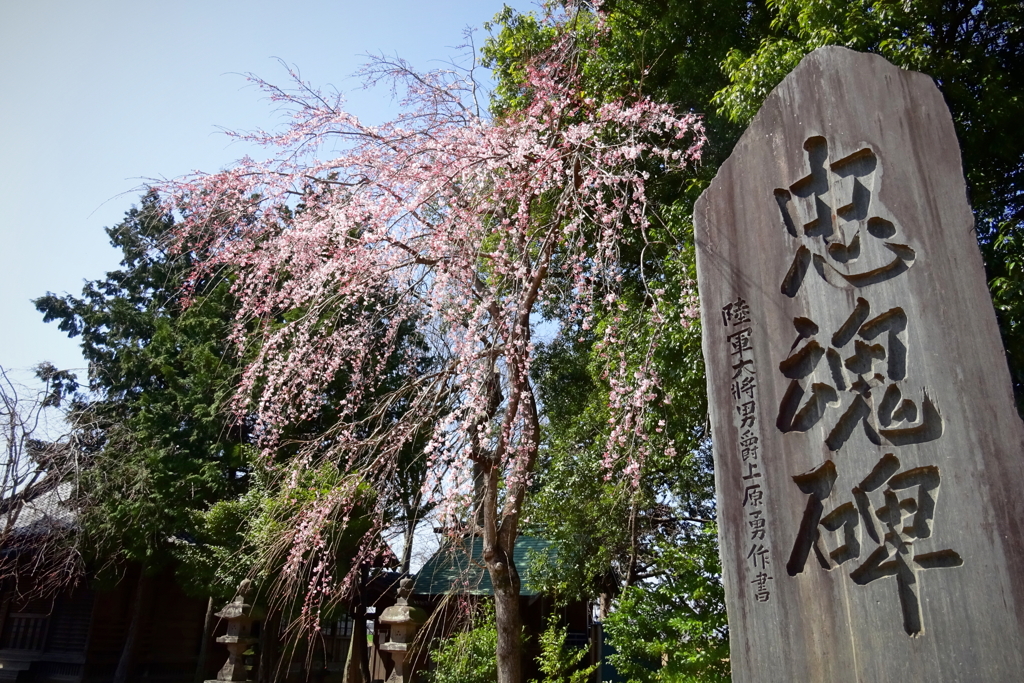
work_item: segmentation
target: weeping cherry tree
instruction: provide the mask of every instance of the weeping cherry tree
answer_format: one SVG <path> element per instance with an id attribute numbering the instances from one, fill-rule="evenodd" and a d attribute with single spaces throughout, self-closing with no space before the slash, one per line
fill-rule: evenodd
<path id="1" fill-rule="evenodd" d="M 655 220 L 644 188 L 651 171 L 680 169 L 699 160 L 704 138 L 699 119 L 638 95 L 607 101 L 583 89 L 581 69 L 597 44 L 570 29 L 577 16 L 548 20 L 553 42 L 525 64 L 522 109 L 490 118 L 478 107 L 472 69 L 419 73 L 402 60 L 378 58 L 365 69 L 369 81 L 390 83 L 399 95 L 403 113 L 384 125 L 367 125 L 344 110 L 342 96 L 314 88 L 294 73 L 287 89 L 254 79 L 291 116 L 284 130 L 240 135 L 273 150 L 264 163 L 247 158 L 221 173 L 192 175 L 162 187 L 183 217 L 180 236 L 212 256 L 200 268 L 232 267 L 240 308 L 233 335 L 250 359 L 235 400 L 239 415 L 253 424 L 263 456 L 285 486 L 301 487 L 306 472 L 331 467 L 336 473 L 330 488 L 301 498 L 278 543 L 282 571 L 275 590 L 300 597 L 300 620 L 313 627 L 320 610 L 346 593 L 356 573 L 338 576 L 331 542 L 356 514 L 368 514 L 372 524 L 352 568 L 381 550 L 381 536 L 398 492 L 399 473 L 413 446 L 426 475 L 421 503 L 483 539 L 483 557 L 495 590 L 499 682 L 521 683 L 519 576 L 513 557 L 524 499 L 537 461 L 543 419 L 530 378 L 534 331 L 548 303 L 569 301 L 572 319 L 555 322 L 563 329 L 589 329 L 604 310 L 601 337 L 612 420 L 606 455 L 609 466 L 626 458 L 626 473 L 636 474 L 648 447 L 648 407 L 660 399 L 658 378 L 649 367 L 626 362 L 616 283 L 623 281 L 617 252 L 625 240 L 646 240 Z M 350 388 L 330 429 L 297 447 L 282 448 L 288 426 L 312 420 L 325 408 L 327 384 L 344 375 Z M 665 295 L 652 278 L 647 297 L 656 321 Z M 397 344 L 410 325 L 424 342 L 418 345 Z"/>

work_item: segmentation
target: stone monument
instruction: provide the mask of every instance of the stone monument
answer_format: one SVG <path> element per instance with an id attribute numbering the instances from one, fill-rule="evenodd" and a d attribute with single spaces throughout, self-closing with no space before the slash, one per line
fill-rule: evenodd
<path id="1" fill-rule="evenodd" d="M 729 615 L 733 680 L 738 683 L 1016 681 L 1024 677 L 1024 441 L 968 204 L 953 123 L 939 91 L 928 76 L 899 69 L 879 57 L 830 46 L 809 54 L 767 100 L 695 208 L 696 245 L 715 458 L 722 562 Z"/>
<path id="2" fill-rule="evenodd" d="M 390 626 L 389 640 L 380 645 L 380 649 L 390 655 L 394 663 L 394 668 L 386 683 L 409 683 L 414 680 L 410 658 L 413 653 L 415 634 L 420 625 L 426 621 L 427 615 L 421 608 L 409 605 L 408 600 L 411 595 L 414 581 L 409 576 L 400 580 L 399 596 L 395 605 L 386 608 L 378 620 Z"/>
<path id="3" fill-rule="evenodd" d="M 251 590 L 251 582 L 246 578 L 240 583 L 235 596 L 216 616 L 227 621 L 227 631 L 225 635 L 218 637 L 216 641 L 225 645 L 230 653 L 228 659 L 219 671 L 216 679 L 208 680 L 204 683 L 216 683 L 228 681 L 249 681 L 243 653 L 260 639 L 251 635 L 252 623 L 259 616 L 252 613 L 252 606 L 244 602 Z"/>

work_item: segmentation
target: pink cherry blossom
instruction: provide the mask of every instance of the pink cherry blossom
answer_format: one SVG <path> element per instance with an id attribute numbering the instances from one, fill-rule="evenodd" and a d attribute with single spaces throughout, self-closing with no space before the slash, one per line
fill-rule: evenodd
<path id="1" fill-rule="evenodd" d="M 600 102 L 584 91 L 578 65 L 590 50 L 561 25 L 555 41 L 526 68 L 527 105 L 499 119 L 482 115 L 473 98 L 477 88 L 467 74 L 452 69 L 419 74 L 401 60 L 377 58 L 365 70 L 367 78 L 394 86 L 404 109 L 393 121 L 370 127 L 345 110 L 342 96 L 312 87 L 294 73 L 287 89 L 253 79 L 291 118 L 283 129 L 238 135 L 273 152 L 264 162 L 246 158 L 222 172 L 187 176 L 162 188 L 182 217 L 181 234 L 210 254 L 195 275 L 227 265 L 236 275 L 234 292 L 241 304 L 232 339 L 250 360 L 235 397 L 239 416 L 252 422 L 262 454 L 295 487 L 305 470 L 334 462 L 345 486 L 298 508 L 286 541 L 281 589 L 304 595 L 304 620 L 349 584 L 335 573 L 325 527 L 348 519 L 359 484 L 376 492 L 371 513 L 378 533 L 395 498 L 396 467 L 413 442 L 427 434 L 425 496 L 453 521 L 477 520 L 490 572 L 508 571 L 522 504 L 535 466 L 540 436 L 540 410 L 530 378 L 539 301 L 569 300 L 575 319 L 561 324 L 591 330 L 598 312 L 621 310 L 619 247 L 625 238 L 646 235 L 652 221 L 646 187 L 652 165 L 674 170 L 699 161 L 704 138 L 700 119 L 638 95 Z M 636 475 L 648 447 L 646 408 L 661 396 L 648 349 L 640 369 L 629 363 L 623 350 L 632 336 L 617 317 L 604 325 L 601 340 L 612 416 L 606 456 L 608 467 L 627 457 L 626 472 Z M 315 418 L 323 410 L 330 382 L 346 376 L 350 385 L 336 424 L 283 465 L 278 460 L 286 428 Z M 402 345 L 403 330 L 415 329 L 425 343 L 421 350 Z M 379 551 L 379 536 L 370 535 L 359 560 Z M 664 307 L 664 289 L 650 292 L 656 310 Z M 483 495 L 474 495 L 474 478 L 484 478 Z M 466 513 L 469 505 L 483 506 L 479 514 Z"/>

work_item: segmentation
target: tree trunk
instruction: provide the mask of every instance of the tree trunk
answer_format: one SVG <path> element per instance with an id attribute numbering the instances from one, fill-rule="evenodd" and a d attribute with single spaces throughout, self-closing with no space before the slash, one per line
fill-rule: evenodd
<path id="1" fill-rule="evenodd" d="M 516 515 L 509 515 L 500 526 L 497 522 L 497 492 L 498 476 L 496 468 L 485 468 L 486 484 L 483 490 L 484 523 L 482 528 L 483 558 L 489 573 L 494 591 L 497 634 L 497 683 L 522 683 L 522 650 L 521 646 L 522 624 L 519 598 L 521 581 L 514 561 L 513 551 L 517 536 Z"/>
<path id="2" fill-rule="evenodd" d="M 359 580 L 353 602 L 353 612 L 354 620 L 347 659 L 342 683 L 370 683 L 369 659 L 367 644 L 366 619 L 366 610 L 364 589 L 367 579 L 367 568 L 361 567 L 359 575 Z"/>
<path id="3" fill-rule="evenodd" d="M 499 562 L 497 568 L 488 566 L 494 588 L 497 631 L 497 663 L 498 683 L 522 683 L 522 618 L 520 610 L 519 589 L 519 578 L 513 563 L 509 562 L 504 568 Z"/>
<path id="4" fill-rule="evenodd" d="M 343 683 L 370 683 L 370 678 L 367 643 L 366 618 L 365 609 L 360 607 L 356 609 L 345 670 L 343 677 Z"/>
<path id="5" fill-rule="evenodd" d="M 478 462 L 474 462 L 472 468 L 472 474 L 474 491 L 473 496 L 472 522 L 476 531 L 482 530 L 485 524 L 485 488 L 487 484 L 487 473 L 482 465 Z"/>
<path id="6" fill-rule="evenodd" d="M 417 520 L 416 516 L 410 514 L 410 518 L 406 525 L 401 562 L 401 573 L 406 574 L 410 574 L 411 561 L 411 557 L 413 549 L 413 544 L 414 536 Z"/>
<path id="7" fill-rule="evenodd" d="M 603 624 L 609 614 L 611 605 L 611 595 L 607 592 L 601 592 L 599 599 L 599 621 Z"/>
<path id="8" fill-rule="evenodd" d="M 522 504 L 526 491 L 526 482 L 535 465 L 540 431 L 533 391 L 527 376 L 520 375 L 513 367 L 510 383 L 513 389 L 507 408 L 501 433 L 505 435 L 511 432 L 518 410 L 522 408 L 526 411 L 530 429 L 524 430 L 523 439 L 527 441 L 528 455 L 523 467 L 523 475 L 508 483 L 502 509 L 499 513 L 499 495 L 501 468 L 507 443 L 504 437 L 499 440 L 494 453 L 486 457 L 478 447 L 473 457 L 474 473 L 476 494 L 481 496 L 482 524 L 479 530 L 483 540 L 483 556 L 494 588 L 497 635 L 497 683 L 522 683 L 522 619 L 519 601 L 521 582 L 514 559 L 514 550 L 518 534 L 518 523 Z M 500 396 L 500 382 L 492 383 L 492 407 L 496 407 Z M 529 330 L 528 306 L 520 322 L 524 329 Z"/>
<path id="9" fill-rule="evenodd" d="M 141 634 L 144 615 L 148 613 L 147 605 L 152 579 L 144 574 L 141 570 L 136 588 L 132 608 L 132 614 L 126 639 L 112 683 L 127 683 L 134 664 Z"/>
<path id="10" fill-rule="evenodd" d="M 261 626 L 259 648 L 258 681 L 262 683 L 273 683 L 278 680 L 280 664 L 278 653 L 280 642 L 280 626 L 281 616 L 279 611 L 273 610 L 268 610 L 268 615 Z"/>
<path id="11" fill-rule="evenodd" d="M 213 597 L 208 597 L 208 603 L 206 611 L 196 670 L 193 679 L 193 683 L 202 683 L 205 679 L 205 667 L 208 651 L 208 645 L 211 635 L 214 608 Z"/>
<path id="12" fill-rule="evenodd" d="M 353 626 L 343 674 L 343 683 L 365 683 L 362 679 L 361 673 L 359 669 L 355 647 L 357 631 L 354 623 Z"/>

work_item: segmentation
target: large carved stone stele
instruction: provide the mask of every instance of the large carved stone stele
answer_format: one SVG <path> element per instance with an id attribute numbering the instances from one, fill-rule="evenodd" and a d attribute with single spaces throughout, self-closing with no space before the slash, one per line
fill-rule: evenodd
<path id="1" fill-rule="evenodd" d="M 1024 432 L 1014 407 L 1006 364 L 976 242 L 952 120 L 936 86 L 926 75 L 900 70 L 879 57 L 825 47 L 812 53 L 774 90 L 696 207 L 695 228 L 716 469 L 722 559 L 729 617 L 734 682 L 1012 681 L 1024 677 Z"/>

